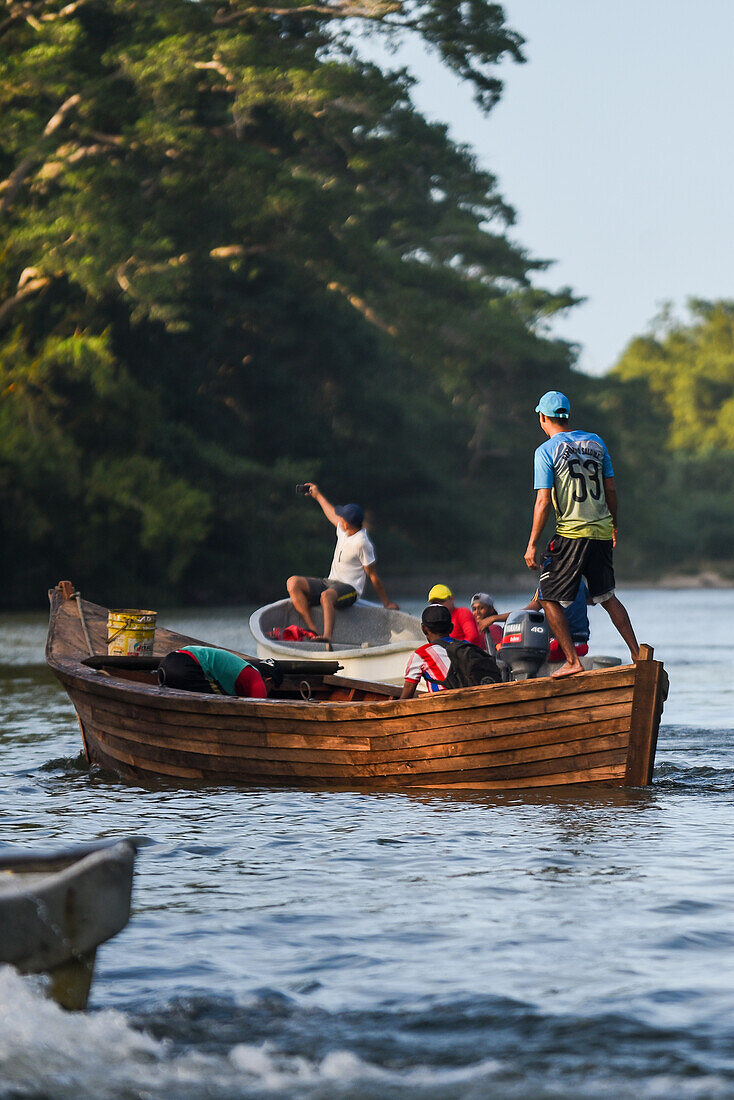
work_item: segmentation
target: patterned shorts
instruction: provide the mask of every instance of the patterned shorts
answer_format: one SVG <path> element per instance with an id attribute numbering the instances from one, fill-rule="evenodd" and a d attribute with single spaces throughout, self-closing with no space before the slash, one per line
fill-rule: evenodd
<path id="1" fill-rule="evenodd" d="M 585 538 L 571 539 L 556 534 L 549 543 L 546 557 L 541 568 L 540 583 L 543 599 L 566 604 L 572 602 L 576 597 L 581 579 L 585 579 L 590 594 L 595 603 L 602 603 L 613 594 L 615 587 L 611 540 Z"/>

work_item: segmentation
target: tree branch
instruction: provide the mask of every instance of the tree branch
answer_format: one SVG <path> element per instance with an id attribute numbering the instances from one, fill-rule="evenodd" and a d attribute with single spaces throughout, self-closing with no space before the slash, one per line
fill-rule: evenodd
<path id="1" fill-rule="evenodd" d="M 40 16 L 40 20 L 44 22 L 50 22 L 65 18 L 74 13 L 77 9 L 89 1 L 87 0 L 76 0 L 68 4 L 57 13 L 47 13 Z"/>
<path id="2" fill-rule="evenodd" d="M 8 210 L 24 181 L 33 169 L 39 158 L 39 154 L 36 152 L 25 157 L 7 178 L 0 183 L 0 194 L 6 193 L 0 202 L 0 214 Z M 75 108 L 81 101 L 81 95 L 75 93 L 65 101 L 48 121 L 43 131 L 42 138 L 50 137 L 61 126 L 69 112 Z"/>
<path id="3" fill-rule="evenodd" d="M 19 284 L 19 288 L 15 294 L 0 304 L 0 323 L 2 323 L 15 309 L 23 300 L 37 293 L 46 286 L 50 284 L 51 280 L 50 276 L 43 276 L 27 279 L 24 283 L 22 275 Z"/>
<path id="4" fill-rule="evenodd" d="M 160 262 L 148 264 L 139 263 L 134 255 L 130 257 L 115 269 L 115 278 L 118 284 L 123 291 L 132 295 L 135 293 L 131 280 L 137 274 L 144 275 L 164 271 L 169 268 L 175 268 L 188 265 L 195 261 L 197 257 L 191 253 L 185 252 Z M 231 244 L 215 247 L 209 250 L 208 257 L 217 260 L 223 260 L 259 254 L 268 251 L 268 246 L 264 244 L 246 246 L 239 244 Z"/>
<path id="5" fill-rule="evenodd" d="M 5 212 L 9 208 L 26 177 L 30 174 L 36 162 L 36 157 L 29 156 L 25 158 L 16 168 L 6 180 L 0 182 L 0 195 L 5 191 L 5 195 L 0 202 L 0 213 Z"/>
<path id="6" fill-rule="evenodd" d="M 42 29 L 42 23 L 54 22 L 72 15 L 80 7 L 86 4 L 89 0 L 74 0 L 57 12 L 51 12 L 41 13 L 45 2 L 31 4 L 23 3 L 15 5 L 16 10 L 9 4 L 10 14 L 0 25 L 0 38 L 11 29 L 17 23 L 25 22 L 38 32 Z"/>
<path id="7" fill-rule="evenodd" d="M 255 253 L 264 249 L 264 246 L 251 246 L 247 249 L 245 246 L 232 244 L 227 246 L 219 246 L 211 249 L 209 253 L 210 257 L 217 259 L 226 259 Z"/>
<path id="8" fill-rule="evenodd" d="M 43 132 L 44 137 L 49 136 L 55 132 L 60 126 L 69 112 L 81 102 L 81 95 L 77 93 L 67 98 L 51 118 L 46 125 Z"/>
<path id="9" fill-rule="evenodd" d="M 2 38 L 7 32 L 11 30 L 14 25 L 22 20 L 21 16 L 17 14 L 12 14 L 0 24 L 0 38 Z"/>
<path id="10" fill-rule="evenodd" d="M 397 333 L 397 328 L 384 322 L 366 302 L 341 284 L 337 282 L 333 281 L 327 284 L 327 289 L 331 291 L 337 292 L 344 296 L 351 305 L 359 312 L 373 325 L 381 331 L 394 337 Z"/>
<path id="11" fill-rule="evenodd" d="M 193 67 L 199 70 L 212 70 L 220 74 L 227 82 L 229 91 L 234 87 L 236 82 L 233 75 L 230 70 L 219 61 L 215 59 L 208 62 L 195 62 Z"/>
<path id="12" fill-rule="evenodd" d="M 295 16 L 302 14 L 311 14 L 324 15 L 330 18 L 355 18 L 371 20 L 379 20 L 390 14 L 400 12 L 402 8 L 401 0 L 334 0 L 333 4 L 308 3 L 292 7 L 280 8 L 267 5 L 249 7 L 230 12 L 221 11 L 216 14 L 213 21 L 215 25 L 222 26 L 258 15 Z"/>

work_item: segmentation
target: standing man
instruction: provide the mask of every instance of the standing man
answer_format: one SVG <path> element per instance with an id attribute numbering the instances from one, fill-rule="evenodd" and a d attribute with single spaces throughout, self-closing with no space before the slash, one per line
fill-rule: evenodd
<path id="1" fill-rule="evenodd" d="M 597 435 L 581 430 L 568 431 L 570 404 L 566 396 L 558 391 L 549 391 L 542 396 L 535 410 L 539 415 L 540 427 L 549 439 L 536 449 L 534 459 L 534 487 L 536 495 L 531 532 L 524 560 L 530 569 L 538 569 L 538 544 L 552 505 L 556 514 L 556 533 L 550 543 L 540 576 L 541 603 L 552 633 L 557 638 L 566 660 L 553 677 L 567 676 L 583 670 L 575 650 L 563 608 L 571 605 L 577 595 L 581 579 L 585 578 L 593 603 L 602 604 L 628 647 L 633 661 L 638 660 L 639 648 L 627 611 L 614 594 L 615 584 L 612 553 L 617 538 L 617 497 L 611 460 L 603 440 Z"/>
<path id="2" fill-rule="evenodd" d="M 375 567 L 376 557 L 374 547 L 363 527 L 364 511 L 358 504 L 353 503 L 335 507 L 324 497 L 315 483 L 306 483 L 309 495 L 318 502 L 327 519 L 336 527 L 337 541 L 330 571 L 326 578 L 291 576 L 287 582 L 287 590 L 293 605 L 311 631 L 319 634 L 309 608 L 320 603 L 323 611 L 323 632 L 318 639 L 327 643 L 328 650 L 331 646 L 336 609 L 348 608 L 362 595 L 368 576 L 385 608 L 398 611 L 398 605 L 390 601 Z"/>

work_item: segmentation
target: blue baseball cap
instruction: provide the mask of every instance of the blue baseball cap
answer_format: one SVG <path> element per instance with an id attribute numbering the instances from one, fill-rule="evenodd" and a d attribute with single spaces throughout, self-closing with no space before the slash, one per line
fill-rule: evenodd
<path id="1" fill-rule="evenodd" d="M 561 391 L 547 391 L 540 399 L 538 404 L 535 409 L 535 413 L 542 413 L 548 417 L 566 419 L 570 416 L 570 403 L 567 397 Z"/>
<path id="2" fill-rule="evenodd" d="M 364 517 L 364 511 L 362 507 L 355 503 L 351 503 L 335 507 L 335 511 L 337 515 L 345 519 L 351 526 L 360 527 L 363 525 Z"/>

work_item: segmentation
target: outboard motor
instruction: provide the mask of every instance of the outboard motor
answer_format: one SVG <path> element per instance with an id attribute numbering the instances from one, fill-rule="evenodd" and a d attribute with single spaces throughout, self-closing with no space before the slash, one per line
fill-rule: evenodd
<path id="1" fill-rule="evenodd" d="M 510 678 L 515 681 L 525 680 L 536 676 L 541 666 L 548 658 L 550 633 L 542 610 L 536 611 L 523 609 L 509 614 L 504 627 L 502 645 L 497 656 L 510 668 Z"/>

